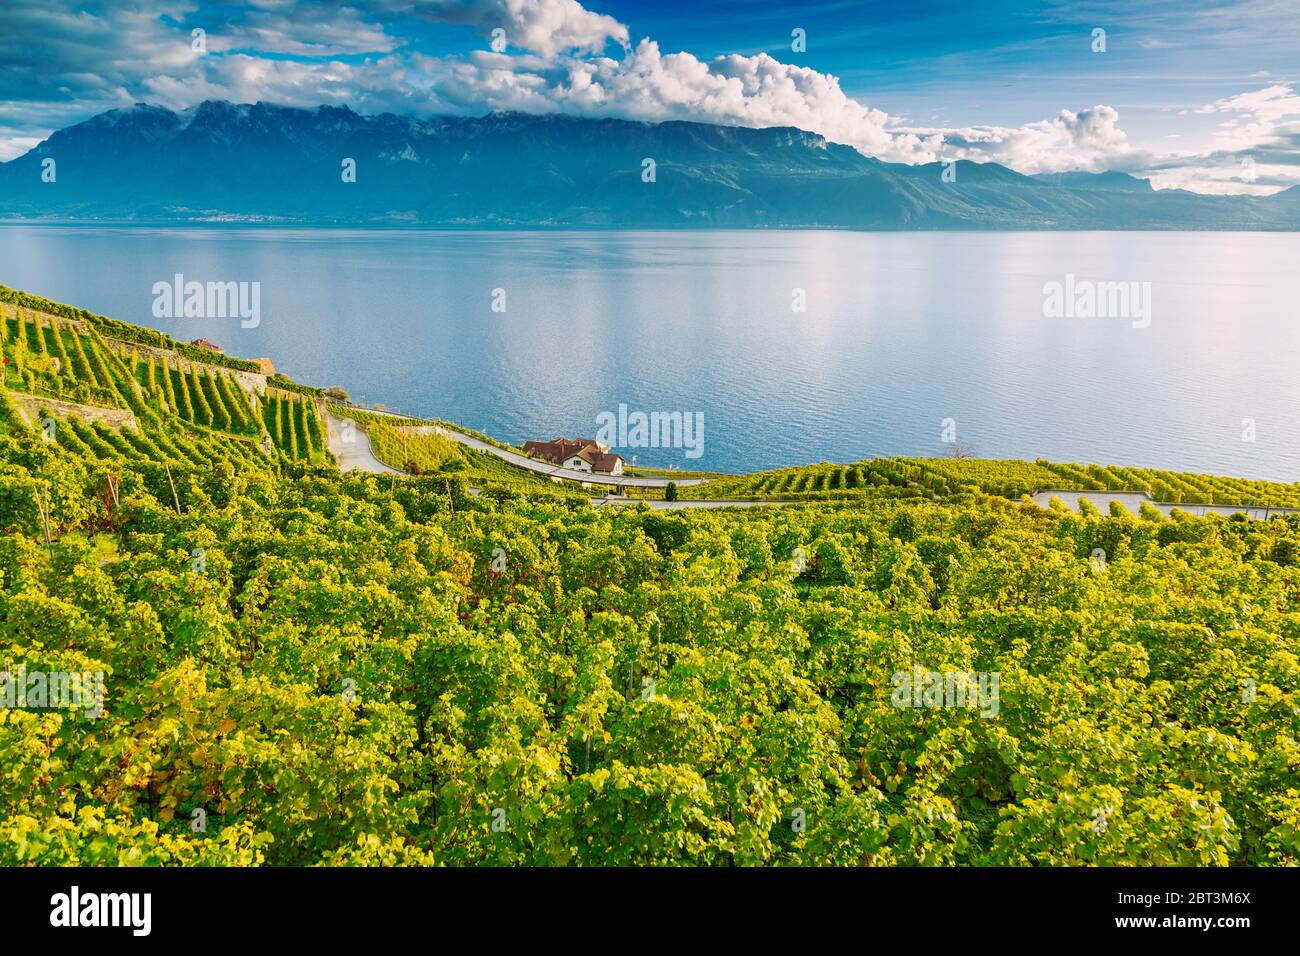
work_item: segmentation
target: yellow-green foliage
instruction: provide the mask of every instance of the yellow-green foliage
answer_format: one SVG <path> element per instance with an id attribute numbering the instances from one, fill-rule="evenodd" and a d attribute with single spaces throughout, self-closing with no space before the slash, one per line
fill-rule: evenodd
<path id="1" fill-rule="evenodd" d="M 121 505 L 106 504 L 101 456 L 112 435 L 72 422 L 67 446 L 0 434 L 0 649 L 11 666 L 105 673 L 104 715 L 32 707 L 0 713 L 0 863 L 157 863 L 617 865 L 1283 865 L 1300 863 L 1294 711 L 1300 706 L 1300 630 L 1293 607 L 1300 585 L 1300 522 L 1181 517 L 1160 523 L 1003 506 L 871 499 L 779 508 L 665 513 L 471 497 L 447 477 L 393 480 L 316 468 L 280 476 L 200 463 L 172 468 L 183 514 L 176 513 L 167 476 L 151 460 L 112 459 Z M 982 674 L 987 692 L 964 707 L 898 693 L 900 676 L 917 670 Z M 34 502 L 38 487 L 49 497 L 54 545 L 47 553 Z M 207 833 L 190 832 L 191 812 L 206 809 Z M 490 828 L 499 807 L 509 827 Z"/>
<path id="2" fill-rule="evenodd" d="M 328 452 L 325 428 L 313 399 L 287 391 L 268 388 L 261 402 L 263 423 L 275 446 L 288 460 L 320 465 L 327 460 Z"/>
<path id="3" fill-rule="evenodd" d="M 59 417 L 53 442 L 22 424 L 5 393 L 0 413 L 0 656 L 9 670 L 103 674 L 102 712 L 34 703 L 0 709 L 0 865 L 936 865 L 1299 865 L 1300 520 L 1111 514 L 1042 509 L 990 489 L 1109 481 L 1078 466 L 904 459 L 783 471 L 737 480 L 784 493 L 852 497 L 774 507 L 666 512 L 466 491 L 464 476 L 509 465 L 448 445 L 420 442 L 435 477 L 374 477 L 307 463 L 323 449 L 312 403 L 270 390 L 260 410 L 280 455 L 172 413 L 159 365 L 131 364 L 92 338 L 66 346 L 68 377 L 23 369 L 52 388 L 95 387 L 141 407 L 139 432 Z M 26 362 L 56 347 L 33 322 L 10 322 L 6 345 Z M 974 675 L 979 693 L 965 701 L 934 693 L 929 675 Z M 197 808 L 206 811 L 205 833 L 189 826 Z M 927 689 L 901 692 L 918 673 Z M 444 467 L 462 455 L 463 476 Z"/>

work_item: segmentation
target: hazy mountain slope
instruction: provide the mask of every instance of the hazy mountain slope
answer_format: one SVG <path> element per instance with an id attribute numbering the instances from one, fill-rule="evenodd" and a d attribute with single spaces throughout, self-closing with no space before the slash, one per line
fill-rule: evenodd
<path id="1" fill-rule="evenodd" d="M 958 163 L 956 182 L 943 182 L 941 164 L 910 166 L 882 163 L 811 133 L 789 128 L 750 129 L 681 122 L 659 124 L 516 114 L 419 120 L 395 115 L 363 116 L 338 106 L 306 109 L 209 101 L 179 114 L 147 104 L 106 113 L 58 132 L 27 154 L 0 166 L 0 217 L 161 221 L 227 219 L 314 223 L 643 227 L 1019 228 L 1144 229 L 1197 228 L 1300 229 L 1300 203 L 1287 194 L 1269 199 L 1200 196 L 1180 191 L 1153 192 L 1148 183 L 1119 173 L 1024 176 L 996 164 Z M 356 160 L 357 182 L 344 183 L 341 174 L 344 158 Z M 56 161 L 54 183 L 41 180 L 46 159 Z M 655 182 L 642 181 L 645 159 L 655 160 Z"/>

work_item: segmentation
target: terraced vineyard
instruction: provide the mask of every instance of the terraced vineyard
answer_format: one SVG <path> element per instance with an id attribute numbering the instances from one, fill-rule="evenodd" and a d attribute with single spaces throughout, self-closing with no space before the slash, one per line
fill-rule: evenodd
<path id="1" fill-rule="evenodd" d="M 812 500 L 833 500 L 868 495 L 876 497 L 944 497 L 973 493 L 995 495 L 1012 499 L 1044 489 L 1145 491 L 1159 501 L 1178 504 L 1217 504 L 1251 506 L 1300 507 L 1300 485 L 1130 468 L 1060 464 L 1040 460 L 1033 462 L 1013 460 L 884 458 L 844 465 L 824 463 L 717 480 L 680 489 L 682 499 L 734 499 L 757 498 Z"/>
<path id="2" fill-rule="evenodd" d="M 83 324 L 23 309 L 4 308 L 3 340 L 0 344 L 4 354 L 4 381 L 7 388 L 82 404 L 110 407 L 129 407 L 130 399 L 136 397 L 120 364 L 105 358 L 97 337 Z"/>
<path id="3" fill-rule="evenodd" d="M 1149 469 L 1091 465 L 1086 466 L 1040 462 L 1041 466 L 1056 475 L 1054 488 L 1081 490 L 1122 490 L 1145 491 L 1158 501 L 1170 503 L 1260 506 L 1291 508 L 1300 507 L 1300 485 Z"/>
<path id="4" fill-rule="evenodd" d="M 258 446 L 267 433 L 280 460 L 316 464 L 330 461 L 322 424 L 313 400 L 273 389 L 260 403 L 261 413 L 233 373 L 258 366 L 212 353 L 221 363 L 211 366 L 195 360 L 194 354 L 211 355 L 189 346 L 186 354 L 161 351 L 149 340 L 149 332 L 99 317 L 93 322 L 77 309 L 0 288 L 0 377 L 7 392 L 4 427 L 23 429 L 51 422 L 41 429 L 56 446 L 101 462 L 146 461 L 174 464 L 227 463 L 241 468 L 266 469 L 270 461 Z M 99 420 L 97 409 L 130 411 L 134 424 L 123 427 Z M 107 341 L 98 329 L 107 324 L 130 341 Z"/>
<path id="5" fill-rule="evenodd" d="M 680 497 L 702 499 L 786 498 L 813 500 L 851 498 L 866 494 L 876 497 L 919 497 L 944 496 L 966 490 L 973 490 L 1015 498 L 1032 490 L 1042 482 L 1050 482 L 1051 473 L 1034 465 L 1018 461 L 978 461 L 966 459 L 938 460 L 891 458 L 859 462 L 849 465 L 825 463 L 715 480 L 701 485 L 682 488 Z"/>
<path id="6" fill-rule="evenodd" d="M 262 402 L 262 421 L 276 447 L 290 460 L 319 464 L 328 460 L 328 445 L 323 424 L 314 400 L 304 395 L 268 388 Z"/>
<path id="7" fill-rule="evenodd" d="M 123 346 L 118 349 L 119 356 L 128 364 L 131 374 L 154 409 L 161 414 L 169 412 L 193 423 L 237 434 L 258 436 L 261 430 L 250 400 L 243 387 L 226 371 L 156 356 Z"/>

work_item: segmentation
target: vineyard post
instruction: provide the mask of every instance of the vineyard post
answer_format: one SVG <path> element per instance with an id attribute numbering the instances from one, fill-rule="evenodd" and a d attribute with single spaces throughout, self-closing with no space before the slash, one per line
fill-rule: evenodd
<path id="1" fill-rule="evenodd" d="M 47 548 L 50 559 L 53 560 L 51 534 L 50 533 L 48 516 L 49 512 L 48 497 L 48 489 L 42 487 L 41 491 L 44 502 L 42 505 L 42 498 L 37 498 L 37 505 L 42 521 Z"/>
<path id="2" fill-rule="evenodd" d="M 656 669 L 657 675 L 661 675 L 662 671 L 661 633 L 661 624 L 656 615 L 655 624 L 655 631 Z"/>
<path id="3" fill-rule="evenodd" d="M 170 469 L 169 464 L 164 463 L 165 470 L 167 475 L 171 491 L 173 496 L 174 506 L 178 515 L 181 514 L 181 510 L 175 485 Z"/>

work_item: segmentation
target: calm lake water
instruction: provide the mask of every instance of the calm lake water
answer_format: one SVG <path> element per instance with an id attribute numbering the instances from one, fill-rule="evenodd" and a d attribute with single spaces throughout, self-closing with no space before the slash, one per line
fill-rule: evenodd
<path id="1" fill-rule="evenodd" d="M 355 399 L 461 423 L 510 441 L 596 433 L 596 415 L 619 408 L 704 414 L 704 456 L 689 461 L 680 450 L 621 449 L 644 463 L 736 471 L 887 455 L 944 455 L 943 420 L 952 418 L 961 448 L 982 457 L 1016 457 L 1161 467 L 1291 481 L 1300 480 L 1300 235 L 1221 233 L 496 232 L 96 227 L 4 225 L 0 227 L 0 282 L 189 339 L 207 337 L 240 357 L 270 356 L 281 370 L 306 383 L 343 385 Z M 190 280 L 260 282 L 261 324 L 243 329 L 237 319 L 155 319 L 152 286 L 178 273 Z M 1150 325 L 1128 318 L 1044 317 L 1044 285 L 1073 282 L 1150 282 Z M 505 313 L 492 311 L 496 289 L 505 290 Z M 805 292 L 806 312 L 795 312 L 796 289 Z M 1244 419 L 1254 422 L 1254 441 L 1243 440 Z"/>

